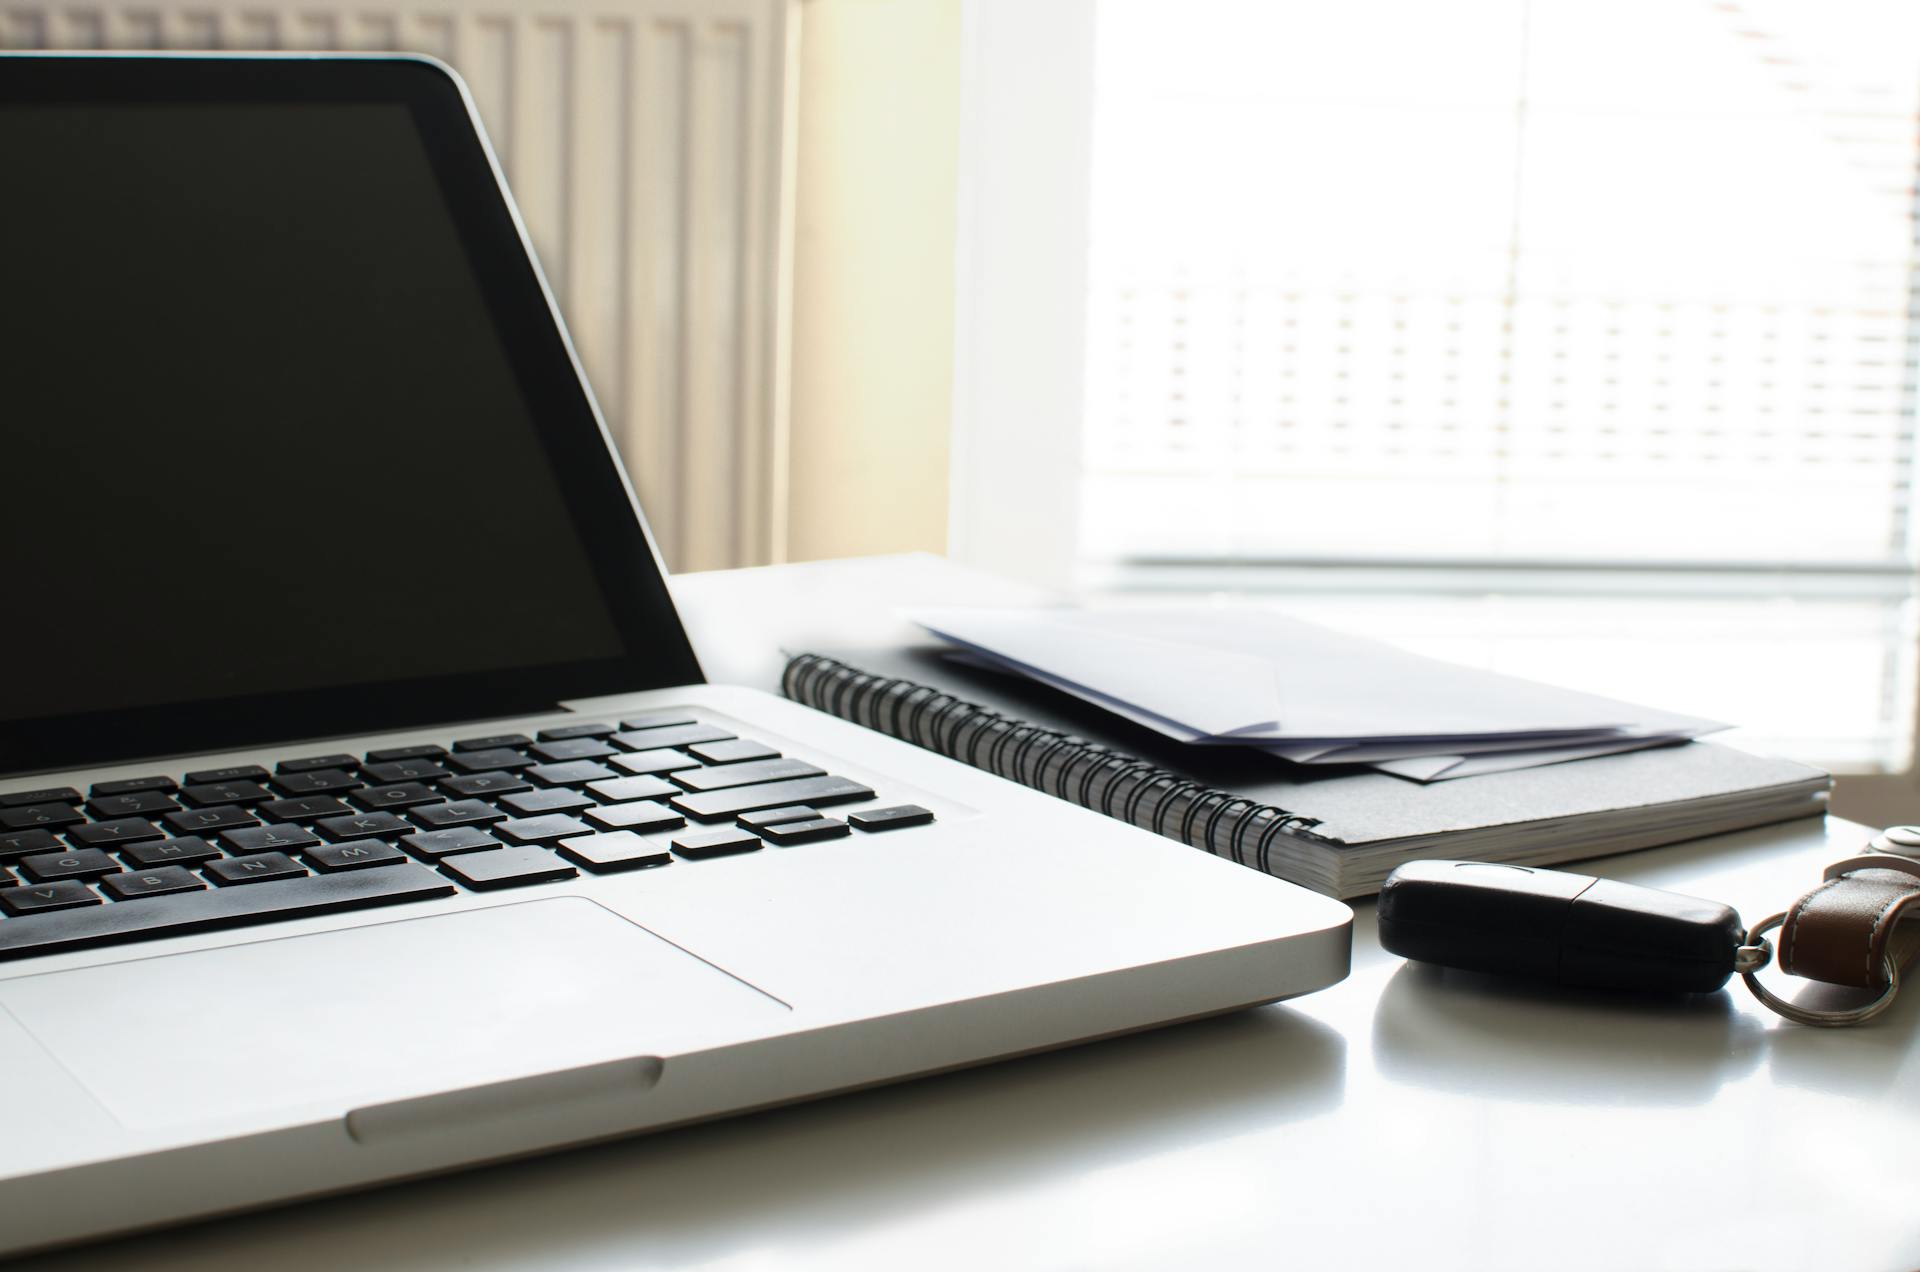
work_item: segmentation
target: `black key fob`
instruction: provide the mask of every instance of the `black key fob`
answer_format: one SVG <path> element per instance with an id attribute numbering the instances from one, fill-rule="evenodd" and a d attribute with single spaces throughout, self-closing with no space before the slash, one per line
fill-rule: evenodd
<path id="1" fill-rule="evenodd" d="M 1550 981 L 1566 985 L 1667 992 L 1712 992 L 1724 986 L 1746 934 L 1737 912 L 1721 903 L 1578 874 L 1483 862 L 1417 861 L 1403 864 L 1389 875 L 1378 897 L 1378 932 L 1384 949 L 1406 958 L 1462 969 Z"/>

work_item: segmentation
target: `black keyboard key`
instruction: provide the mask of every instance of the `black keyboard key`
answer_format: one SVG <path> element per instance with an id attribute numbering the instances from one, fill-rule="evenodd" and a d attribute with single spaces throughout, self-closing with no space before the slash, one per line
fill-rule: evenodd
<path id="1" fill-rule="evenodd" d="M 848 814 L 847 820 L 855 827 L 865 832 L 878 832 L 928 824 L 934 820 L 934 815 L 930 810 L 914 805 L 901 805 L 874 809 L 865 809 Z"/>
<path id="2" fill-rule="evenodd" d="M 821 816 L 813 807 L 805 805 L 790 805 L 738 815 L 737 821 L 741 826 L 756 830 L 785 822 L 803 821 L 816 819 Z"/>
<path id="3" fill-rule="evenodd" d="M 125 795 L 146 792 L 169 792 L 177 789 L 177 782 L 171 776 L 157 775 L 95 783 L 90 787 L 89 796 L 96 798 Z"/>
<path id="4" fill-rule="evenodd" d="M 778 845 L 790 845 L 849 836 L 850 829 L 846 822 L 834 818 L 820 817 L 809 820 L 778 823 L 764 828 L 759 832 L 768 842 Z"/>
<path id="5" fill-rule="evenodd" d="M 438 784 L 443 790 L 465 797 L 491 797 L 507 793 L 532 789 L 530 782 L 511 773 L 498 771 L 447 778 Z"/>
<path id="6" fill-rule="evenodd" d="M 79 791 L 72 787 L 43 788 L 0 795 L 0 809 L 27 805 L 57 803 L 79 804 L 82 798 Z"/>
<path id="7" fill-rule="evenodd" d="M 174 797 L 185 807 L 250 806 L 275 798 L 275 794 L 258 782 L 249 780 L 234 780 L 215 783 L 190 784 L 182 787 Z"/>
<path id="8" fill-rule="evenodd" d="M 680 751 L 666 748 L 616 755 L 607 761 L 614 766 L 636 775 L 651 775 L 700 766 L 701 762 Z"/>
<path id="9" fill-rule="evenodd" d="M 610 724 L 590 722 L 561 726 L 540 730 L 538 734 L 539 742 L 549 742 L 604 737 L 615 732 L 614 726 Z"/>
<path id="10" fill-rule="evenodd" d="M 693 755 L 710 764 L 728 764 L 776 758 L 781 754 L 778 750 L 763 743 L 746 739 L 735 738 L 727 741 L 697 744 L 688 748 Z"/>
<path id="11" fill-rule="evenodd" d="M 687 724 L 625 732 L 613 735 L 610 741 L 624 750 L 635 751 L 683 747 L 697 744 L 730 740 L 735 736 L 726 730 L 706 724 L 691 723 Z"/>
<path id="12" fill-rule="evenodd" d="M 15 886 L 19 881 L 11 871 L 3 867 L 0 867 L 0 888 L 3 888 Z"/>
<path id="13" fill-rule="evenodd" d="M 257 782 L 237 780 L 232 781 L 186 785 L 180 792 L 181 801 L 192 807 L 209 807 L 227 805 L 248 806 L 265 802 L 274 798 L 273 793 Z"/>
<path id="14" fill-rule="evenodd" d="M 274 768 L 278 775 L 287 775 L 334 769 L 350 771 L 357 769 L 361 763 L 357 757 L 349 753 L 332 753 L 324 755 L 279 761 Z"/>
<path id="15" fill-rule="evenodd" d="M 614 802 L 659 798 L 676 794 L 680 789 L 656 776 L 633 776 L 590 783 L 587 788 L 589 792 L 603 801 Z"/>
<path id="16" fill-rule="evenodd" d="M 109 876 L 101 881 L 100 889 L 115 900 L 130 900 L 204 890 L 208 885 L 198 876 L 181 866 L 166 866 L 154 870 L 129 872 Z"/>
<path id="17" fill-rule="evenodd" d="M 371 763 L 385 763 L 423 759 L 432 760 L 447 755 L 445 748 L 431 744 L 417 744 L 371 751 L 367 753 L 366 760 Z"/>
<path id="18" fill-rule="evenodd" d="M 457 752 L 447 759 L 446 764 L 448 768 L 469 774 L 496 771 L 509 772 L 526 768 L 535 763 L 534 759 L 516 750 L 501 748 L 493 748 L 468 752 Z"/>
<path id="19" fill-rule="evenodd" d="M 679 828 L 686 824 L 685 818 L 678 812 L 652 801 L 637 801 L 587 809 L 583 815 L 584 819 L 597 827 L 607 830 L 647 831 Z"/>
<path id="20" fill-rule="evenodd" d="M 0 890 L 0 908 L 13 915 L 22 916 L 101 905 L 103 899 L 83 883 L 75 880 L 53 883 L 27 885 Z M 41 931 L 42 924 L 0 924 L 0 957 L 5 957 L 7 946 L 23 927 Z"/>
<path id="21" fill-rule="evenodd" d="M 161 820 L 175 834 L 200 835 L 238 827 L 258 824 L 258 818 L 246 810 L 235 806 L 187 809 L 165 814 Z M 289 817 L 275 820 L 295 820 Z"/>
<path id="22" fill-rule="evenodd" d="M 413 854 L 425 860 L 436 861 L 443 857 L 462 852 L 499 848 L 503 846 L 502 842 L 478 827 L 456 827 L 447 829 L 414 834 L 401 837 L 400 844 Z"/>
<path id="23" fill-rule="evenodd" d="M 736 828 L 693 833 L 674 838 L 672 842 L 673 853 L 689 860 L 699 860 L 754 851 L 762 847 L 762 841 L 752 833 Z"/>
<path id="24" fill-rule="evenodd" d="M 291 773 L 283 772 L 271 779 L 271 785 L 286 796 L 295 796 L 326 793 L 353 789 L 364 785 L 363 779 L 340 767 L 305 770 Z"/>
<path id="25" fill-rule="evenodd" d="M 421 757 L 370 763 L 363 766 L 362 772 L 369 783 L 394 784 L 433 781 L 448 775 L 448 771 L 437 759 Z"/>
<path id="26" fill-rule="evenodd" d="M 95 848 L 84 848 L 61 853 L 42 854 L 21 859 L 17 864 L 23 879 L 36 882 L 50 882 L 68 879 L 95 879 L 120 871 L 123 867 L 118 860 L 103 850 Z"/>
<path id="27" fill-rule="evenodd" d="M 219 837 L 220 842 L 232 855 L 246 855 L 265 852 L 288 852 L 301 851 L 322 841 L 312 831 L 298 825 L 282 823 L 225 831 Z"/>
<path id="28" fill-rule="evenodd" d="M 330 795 L 315 795 L 272 801 L 259 807 L 258 812 L 272 822 L 309 823 L 323 818 L 350 814 L 355 811 L 349 805 Z"/>
<path id="29" fill-rule="evenodd" d="M 698 718 L 690 713 L 675 711 L 661 711 L 622 720 L 622 729 L 630 731 L 634 731 L 681 725 L 690 725 L 699 723 Z"/>
<path id="30" fill-rule="evenodd" d="M 454 855 L 441 860 L 439 867 L 442 873 L 475 890 L 494 890 L 574 878 L 579 874 L 575 867 L 543 849 L 530 847 L 517 847 Z"/>
<path id="31" fill-rule="evenodd" d="M 68 804 L 52 803 L 27 805 L 0 811 L 0 830 L 53 829 L 80 823 L 87 819 L 76 808 Z"/>
<path id="32" fill-rule="evenodd" d="M 506 815 L 488 803 L 472 799 L 424 805 L 414 808 L 409 815 L 410 819 L 430 829 L 442 829 L 459 826 L 482 825 L 502 820 Z"/>
<path id="33" fill-rule="evenodd" d="M 565 788 L 552 789 L 508 794 L 501 797 L 499 803 L 518 816 L 527 817 L 550 813 L 569 812 L 592 806 L 595 801 L 590 797 L 577 791 Z"/>
<path id="34" fill-rule="evenodd" d="M 615 753 L 615 748 L 602 741 L 590 738 L 574 739 L 537 743 L 530 749 L 532 754 L 552 765 L 577 760 L 598 759 Z"/>
<path id="35" fill-rule="evenodd" d="M 521 733 L 507 733 L 456 740 L 453 744 L 453 752 L 457 755 L 463 752 L 494 750 L 506 748 L 523 748 L 532 744 L 532 739 Z"/>
<path id="36" fill-rule="evenodd" d="M 130 817 L 149 817 L 179 809 L 180 805 L 167 794 L 155 791 L 101 796 L 90 799 L 86 806 L 88 813 L 97 820 L 107 820 Z"/>
<path id="37" fill-rule="evenodd" d="M 562 840 L 557 847 L 562 856 L 594 873 L 610 873 L 668 864 L 672 855 L 629 831 L 617 830 L 610 832 Z"/>
<path id="38" fill-rule="evenodd" d="M 265 883 L 271 881 L 302 877 L 309 874 L 305 867 L 284 854 L 268 852 L 236 858 L 224 858 L 207 863 L 204 868 L 209 877 L 222 886 Z"/>
<path id="39" fill-rule="evenodd" d="M 354 792 L 349 797 L 353 804 L 370 811 L 392 810 L 442 802 L 445 797 L 420 782 L 405 782 L 393 785 L 370 786 Z"/>
<path id="40" fill-rule="evenodd" d="M 527 845 L 549 843 L 564 838 L 592 833 L 592 828 L 571 815 L 550 814 L 541 816 L 511 820 L 500 823 L 492 828 L 493 833 L 509 843 Z"/>
<path id="41" fill-rule="evenodd" d="M 669 776 L 672 782 L 686 789 L 696 791 L 716 790 L 787 779 L 820 776 L 825 770 L 805 761 L 789 757 L 755 762 L 723 765 L 678 771 Z"/>
<path id="42" fill-rule="evenodd" d="M 339 842 L 368 838 L 395 838 L 412 832 L 416 828 L 393 813 L 384 811 L 373 811 L 323 819 L 314 824 L 319 833 L 330 841 Z"/>
<path id="43" fill-rule="evenodd" d="M 146 899 L 137 904 L 99 905 L 97 895 L 77 883 L 49 885 L 55 888 L 76 888 L 86 896 L 77 903 L 94 907 L 30 923 L 0 923 L 0 959 L 29 957 L 145 939 L 173 936 L 454 895 L 454 886 L 425 868 L 410 864 L 381 870 L 353 871 Z M 0 906 L 8 905 L 5 894 L 0 894 Z"/>
<path id="44" fill-rule="evenodd" d="M 0 862 L 33 854 L 60 850 L 62 845 L 52 832 L 42 829 L 22 830 L 0 832 Z"/>
<path id="45" fill-rule="evenodd" d="M 322 871 L 333 872 L 384 867 L 407 862 L 407 857 L 392 845 L 382 840 L 360 840 L 347 843 L 321 845 L 303 850 L 302 855 L 308 862 Z"/>
<path id="46" fill-rule="evenodd" d="M 696 821 L 725 821 L 742 813 L 804 802 L 815 806 L 864 801 L 875 797 L 871 788 L 846 778 L 835 776 L 820 776 L 675 796 L 669 803 Z"/>
<path id="47" fill-rule="evenodd" d="M 185 783 L 190 784 L 213 784 L 237 781 L 263 781 L 271 775 L 263 768 L 256 765 L 240 765 L 194 771 L 185 774 Z"/>
<path id="48" fill-rule="evenodd" d="M 525 776 L 540 786 L 580 786 L 592 782 L 616 778 L 616 772 L 604 765 L 592 760 L 577 760 L 565 762 L 536 765 L 525 770 Z"/>
<path id="49" fill-rule="evenodd" d="M 165 832 L 145 818 L 122 818 L 76 826 L 68 832 L 69 839 L 79 845 L 91 847 L 116 848 L 120 845 L 164 837 Z"/>
<path id="50" fill-rule="evenodd" d="M 217 858 L 223 855 L 219 848 L 203 838 L 194 835 L 129 845 L 121 854 L 136 869 L 150 869 L 172 864 L 188 865 Z"/>

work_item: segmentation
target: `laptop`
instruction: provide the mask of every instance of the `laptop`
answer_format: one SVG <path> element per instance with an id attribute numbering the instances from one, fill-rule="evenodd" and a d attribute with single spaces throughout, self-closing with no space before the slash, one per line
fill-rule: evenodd
<path id="1" fill-rule="evenodd" d="M 407 56 L 1 55 L 0 375 L 0 1074 L 0 1254 L 11 1254 L 657 1129 L 1284 999 L 1337 982 L 1348 969 L 1350 912 L 1338 903 L 759 691 L 704 682 L 635 499 L 463 85 L 444 64 Z"/>

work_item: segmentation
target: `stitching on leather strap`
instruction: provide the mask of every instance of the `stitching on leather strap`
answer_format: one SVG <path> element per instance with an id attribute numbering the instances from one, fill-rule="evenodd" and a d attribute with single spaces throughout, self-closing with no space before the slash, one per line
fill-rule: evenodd
<path id="1" fill-rule="evenodd" d="M 1825 882 L 1802 898 L 1791 907 L 1781 939 L 1782 969 L 1792 972 L 1797 950 L 1797 936 L 1799 923 L 1806 908 L 1818 896 L 1838 884 L 1845 875 Z"/>
<path id="2" fill-rule="evenodd" d="M 1875 944 L 1890 913 L 1904 900 L 1913 894 L 1911 890 L 1901 890 L 1890 897 L 1876 916 L 1868 932 L 1865 961 L 1865 983 L 1871 985 L 1876 981 L 1876 970 L 1874 952 Z"/>

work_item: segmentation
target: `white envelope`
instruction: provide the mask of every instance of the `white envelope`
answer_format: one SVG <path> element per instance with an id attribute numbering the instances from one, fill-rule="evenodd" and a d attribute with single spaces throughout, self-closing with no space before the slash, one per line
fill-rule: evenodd
<path id="1" fill-rule="evenodd" d="M 1051 616 L 1060 610 L 986 610 L 915 613 L 912 620 L 939 636 L 1020 673 L 1029 675 L 1182 740 L 1192 741 L 1245 729 L 1266 730 L 1279 728 L 1279 696 L 1272 665 L 1257 657 L 1224 651 L 1207 656 L 1202 667 L 1176 679 L 1138 675 L 1140 668 L 1179 665 L 1189 660 L 1191 651 L 1182 645 L 1111 631 L 1089 639 L 1029 615 Z M 953 619 L 953 627 L 936 623 L 943 615 Z"/>
<path id="2" fill-rule="evenodd" d="M 1250 744 L 1279 757 L 1302 763 L 1380 764 L 1389 761 L 1431 757 L 1443 751 L 1453 760 L 1471 756 L 1537 751 L 1543 746 L 1570 747 L 1585 745 L 1614 745 L 1624 740 L 1637 741 L 1646 736 L 1639 732 L 1608 728 L 1583 732 L 1523 735 L 1518 737 L 1476 738 L 1457 737 L 1438 740 L 1409 740 L 1401 739 L 1339 743 L 1314 742 L 1310 743 L 1263 741 Z"/>
<path id="3" fill-rule="evenodd" d="M 1572 746 L 1547 746 L 1482 754 L 1435 756 L 1369 762 L 1370 766 L 1382 771 L 1424 782 L 1441 781 L 1535 767 L 1674 744 L 1700 735 L 1692 732 L 1647 734 L 1630 734 L 1608 741 Z"/>
<path id="4" fill-rule="evenodd" d="M 1624 735 L 1699 734 L 1725 725 L 1433 659 L 1269 611 L 1188 608 L 1148 610 L 952 609 L 916 612 L 912 619 L 942 638 L 1039 677 L 1069 692 L 1186 741 L 1355 744 L 1388 741 L 1432 743 L 1430 754 L 1447 754 L 1448 739 L 1538 738 L 1538 743 L 1589 744 L 1604 730 Z"/>

